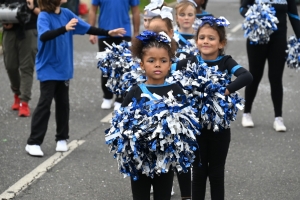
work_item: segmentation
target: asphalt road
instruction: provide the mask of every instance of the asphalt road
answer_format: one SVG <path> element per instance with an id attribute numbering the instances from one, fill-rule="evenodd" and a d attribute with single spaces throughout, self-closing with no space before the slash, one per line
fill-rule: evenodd
<path id="1" fill-rule="evenodd" d="M 96 68 L 97 62 L 96 57 L 97 47 L 88 43 L 88 36 L 74 36 L 74 45 L 75 74 L 70 86 L 70 101 L 71 105 L 70 124 L 70 141 L 73 145 L 68 155 L 55 152 L 55 125 L 53 103 L 51 116 L 46 137 L 42 146 L 45 156 L 41 158 L 32 157 L 27 155 L 24 149 L 29 135 L 31 118 L 18 118 L 17 112 L 9 110 L 14 96 L 10 91 L 8 78 L 3 63 L 3 56 L 0 57 L 0 199 L 8 194 L 14 196 L 14 199 L 27 200 L 51 200 L 55 199 L 74 200 L 80 199 L 95 200 L 121 200 L 132 199 L 129 178 L 124 178 L 117 172 L 117 163 L 109 153 L 104 141 L 104 130 L 109 127 L 109 123 L 99 122 L 113 110 L 100 110 L 102 95 L 100 84 L 100 71 Z M 300 194 L 300 125 L 299 80 L 300 74 L 286 67 L 283 78 L 284 86 L 284 93 L 283 116 L 288 130 L 284 133 L 275 132 L 272 127 L 274 116 L 273 108 L 270 96 L 270 89 L 267 76 L 268 66 L 266 66 L 265 73 L 252 110 L 255 128 L 245 129 L 240 125 L 242 111 L 239 113 L 237 121 L 232 123 L 232 138 L 226 166 L 226 199 L 235 200 L 300 200 Z M 239 14 L 239 2 L 235 0 L 210 0 L 206 9 L 216 16 L 225 16 L 231 23 L 231 27 L 228 31 L 228 42 L 226 53 L 232 55 L 235 60 L 244 67 L 248 68 L 245 41 L 242 30 L 237 26 L 242 23 L 243 19 Z M 34 80 L 32 100 L 29 104 L 33 112 L 39 97 L 39 82 Z M 174 182 L 175 195 L 171 199 L 180 200 L 178 182 L 175 177 Z M 293 33 L 289 24 L 288 36 Z M 211 199 L 208 188 L 207 199 Z M 7 193 L 7 189 L 13 186 L 11 190 Z M 244 96 L 244 90 L 239 92 Z"/>

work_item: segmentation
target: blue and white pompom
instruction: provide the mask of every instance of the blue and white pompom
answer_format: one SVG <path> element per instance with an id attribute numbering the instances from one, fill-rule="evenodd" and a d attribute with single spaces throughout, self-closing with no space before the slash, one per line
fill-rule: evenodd
<path id="1" fill-rule="evenodd" d="M 224 94 L 227 86 L 231 81 L 230 76 L 226 73 L 219 71 L 217 66 L 212 67 L 208 67 L 206 63 L 199 64 L 193 63 L 187 65 L 186 69 L 179 71 L 175 71 L 166 81 L 170 83 L 178 82 L 183 89 L 188 98 L 191 103 L 192 107 L 196 109 L 196 116 L 200 118 L 200 124 L 204 127 L 209 129 L 213 128 L 214 131 L 217 131 L 230 128 L 230 121 L 235 121 L 238 110 L 242 110 L 244 106 L 243 104 L 244 100 L 239 96 L 237 92 L 231 94 L 226 96 Z"/>
<path id="2" fill-rule="evenodd" d="M 142 71 L 139 66 L 138 62 L 132 58 L 131 51 L 127 48 L 129 48 L 130 43 L 126 42 L 122 42 L 121 44 L 117 45 L 113 44 L 108 46 L 104 52 L 99 52 L 97 56 L 98 60 L 98 68 L 101 70 L 104 77 L 108 77 L 108 80 L 105 86 L 113 93 L 120 96 L 124 94 L 132 85 L 138 83 L 139 81 L 143 82 L 147 78 L 140 72 Z"/>
<path id="3" fill-rule="evenodd" d="M 288 68 L 299 70 L 300 68 L 300 64 L 299 66 L 300 60 L 300 39 L 298 39 L 294 36 L 291 36 L 288 41 L 288 49 L 286 51 L 288 55 L 287 56 L 287 60 L 286 60 Z"/>
<path id="4" fill-rule="evenodd" d="M 264 44 L 268 43 L 270 39 L 270 35 L 275 31 L 277 30 L 277 25 L 275 24 L 279 23 L 278 19 L 275 16 L 276 11 L 275 10 L 270 4 L 263 4 L 259 2 L 256 3 L 251 6 L 250 6 L 246 14 L 245 13 L 245 18 L 242 27 L 244 30 L 244 36 L 249 38 L 250 42 L 253 44 Z"/>
<path id="5" fill-rule="evenodd" d="M 198 50 L 194 39 L 184 39 L 183 43 L 185 43 L 185 45 L 182 45 L 180 41 L 182 36 L 177 32 L 174 32 L 174 34 L 173 39 L 177 42 L 178 46 L 178 47 L 176 51 L 176 55 L 178 53 L 185 53 L 189 55 L 193 56 L 197 55 L 199 51 Z M 180 58 L 179 60 L 181 60 Z"/>
<path id="6" fill-rule="evenodd" d="M 194 135 L 199 134 L 200 127 L 192 108 L 186 102 L 184 95 L 179 103 L 170 91 L 169 98 L 161 98 L 157 100 L 146 101 L 145 97 L 138 103 L 134 98 L 132 103 L 127 107 L 122 107 L 117 111 L 115 111 L 111 123 L 111 127 L 106 132 L 106 142 L 114 154 L 114 157 L 118 163 L 119 171 L 125 176 L 131 176 L 134 180 L 138 180 L 138 171 L 153 178 L 155 174 L 167 173 L 170 167 L 176 168 L 180 172 L 187 172 L 195 158 L 194 152 L 198 146 Z"/>

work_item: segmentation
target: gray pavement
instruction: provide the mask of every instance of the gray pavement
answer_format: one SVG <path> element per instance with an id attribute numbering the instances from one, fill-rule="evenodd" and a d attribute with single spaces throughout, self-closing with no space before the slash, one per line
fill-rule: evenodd
<path id="1" fill-rule="evenodd" d="M 88 36 L 74 36 L 75 75 L 70 87 L 71 114 L 70 119 L 70 141 L 77 140 L 85 140 L 85 142 L 57 164 L 48 170 L 43 176 L 33 181 L 29 187 L 17 195 L 14 199 L 32 200 L 73 199 L 104 200 L 108 199 L 119 200 L 132 199 L 129 178 L 124 178 L 118 173 L 116 162 L 109 153 L 104 141 L 104 131 L 110 125 L 99 121 L 112 111 L 105 111 L 100 109 L 102 94 L 100 83 L 100 74 L 96 66 L 97 62 L 95 58 L 98 46 L 92 45 L 88 42 Z M 240 124 L 242 111 L 239 113 L 237 121 L 232 123 L 232 138 L 226 166 L 226 199 L 235 200 L 300 200 L 300 161 L 299 157 L 300 147 L 300 132 L 299 73 L 286 68 L 283 79 L 284 83 L 284 95 L 283 116 L 288 129 L 286 133 L 275 132 L 272 127 L 274 115 L 270 95 L 269 83 L 267 77 L 268 66 L 266 66 L 265 74 L 259 89 L 253 108 L 253 117 L 256 128 L 246 129 L 242 128 Z M 0 195 L 31 171 L 55 154 L 55 143 L 54 139 L 55 131 L 54 111 L 53 107 L 47 134 L 42 147 L 45 155 L 42 159 L 28 156 L 24 149 L 30 130 L 30 124 L 31 118 L 19 118 L 16 112 L 10 110 L 13 96 L 10 90 L 2 56 L 0 56 L 0 85 L 1 89 L 0 100 Z M 242 18 L 238 12 L 239 4 L 237 0 L 209 0 L 207 10 L 217 16 L 225 16 L 231 23 L 231 29 L 228 29 L 229 37 L 226 53 L 232 55 L 237 62 L 247 68 L 247 58 L 242 29 L 232 33 L 233 28 L 242 22 Z M 33 87 L 33 92 L 31 104 L 32 112 L 37 104 L 39 94 L 39 83 L 35 81 Z M 177 181 L 175 176 L 174 183 L 175 194 L 172 199 L 181 199 Z M 289 36 L 293 33 L 289 24 Z M 210 199 L 209 190 L 206 199 Z M 242 97 L 244 91 L 240 91 Z"/>

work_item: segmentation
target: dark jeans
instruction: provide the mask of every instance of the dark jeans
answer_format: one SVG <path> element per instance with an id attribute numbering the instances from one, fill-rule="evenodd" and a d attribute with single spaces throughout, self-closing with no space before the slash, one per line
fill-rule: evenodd
<path id="1" fill-rule="evenodd" d="M 231 136 L 230 129 L 224 130 L 220 132 L 213 132 L 212 130 L 202 129 L 201 131 L 201 135 L 197 137 L 197 141 L 199 145 L 200 150 L 201 162 L 202 166 L 199 166 L 200 159 L 199 158 L 199 150 L 196 151 L 196 158 L 193 164 L 192 196 L 192 200 L 204 200 L 205 198 L 206 186 L 207 178 L 209 178 L 211 191 L 211 200 L 224 200 L 225 191 L 224 186 L 224 175 L 226 159 L 229 147 Z"/>
<path id="2" fill-rule="evenodd" d="M 123 42 L 124 41 L 131 41 L 131 37 L 114 37 L 112 38 L 107 38 L 99 39 L 98 42 L 99 51 L 105 51 L 105 48 L 107 48 L 107 46 L 104 42 L 103 44 L 104 41 L 111 45 L 113 43 L 117 45 Z M 103 77 L 101 73 L 101 86 L 104 94 L 103 98 L 108 99 L 112 99 L 113 97 L 113 93 L 106 88 L 108 87 L 105 86 L 108 80 L 108 78 L 107 77 Z M 123 99 L 123 97 L 117 97 L 115 101 L 121 103 L 122 103 Z"/>
<path id="3" fill-rule="evenodd" d="M 155 174 L 153 179 L 143 174 L 139 173 L 139 179 L 135 181 L 131 179 L 131 185 L 133 197 L 133 200 L 150 200 L 150 193 L 151 185 L 153 185 L 153 196 L 154 200 L 170 200 L 171 196 L 172 187 L 173 183 L 174 171 L 170 169 L 168 173 L 163 173 L 159 176 Z"/>
<path id="4" fill-rule="evenodd" d="M 47 81 L 43 82 L 40 82 L 40 96 L 38 104 L 33 114 L 31 124 L 31 134 L 27 142 L 30 145 L 42 145 L 47 129 L 50 116 L 50 112 L 51 104 L 54 97 L 55 103 L 55 115 L 57 128 L 56 131 L 56 141 L 69 139 L 69 81 Z"/>

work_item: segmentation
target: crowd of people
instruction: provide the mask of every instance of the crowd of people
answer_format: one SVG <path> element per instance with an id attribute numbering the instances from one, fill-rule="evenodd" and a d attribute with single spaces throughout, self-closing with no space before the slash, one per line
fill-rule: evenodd
<path id="1" fill-rule="evenodd" d="M 226 161 L 231 139 L 231 134 L 228 107 L 224 106 L 229 98 L 239 100 L 235 92 L 245 87 L 245 108 L 242 120 L 242 127 L 255 127 L 251 115 L 251 109 L 263 72 L 266 60 L 268 60 L 271 95 L 274 106 L 275 117 L 273 126 L 276 131 L 287 131 L 282 116 L 283 90 L 282 79 L 285 63 L 287 24 L 286 15 L 288 15 L 297 38 L 300 38 L 300 20 L 294 0 L 264 1 L 274 7 L 279 21 L 278 30 L 273 33 L 269 43 L 254 45 L 247 39 L 247 48 L 249 71 L 237 63 L 231 55 L 226 55 L 223 49 L 227 46 L 226 27 L 230 24 L 225 17 L 216 17 L 217 13 L 212 14 L 206 11 L 207 0 L 178 0 L 174 10 L 161 0 L 151 0 L 144 10 L 144 32 L 139 31 L 140 19 L 139 0 L 116 0 L 112 1 L 102 0 L 92 0 L 87 23 L 68 9 L 60 6 L 67 0 L 21 0 L 26 3 L 31 17 L 27 24 L 17 23 L 3 24 L 3 43 L 4 61 L 13 94 L 11 110 L 17 110 L 20 117 L 30 117 L 31 113 L 28 103 L 31 98 L 31 91 L 35 66 L 40 88 L 40 97 L 31 118 L 31 127 L 25 150 L 30 156 L 44 156 L 41 148 L 48 126 L 52 101 L 55 100 L 56 136 L 56 151 L 61 152 L 68 151 L 70 105 L 69 100 L 69 83 L 73 76 L 73 34 L 89 34 L 90 44 L 97 44 L 100 52 L 105 51 L 106 45 L 128 43 L 128 49 L 140 70 L 147 79 L 143 82 L 134 82 L 123 95 L 116 94 L 116 100 L 112 100 L 116 93 L 107 87 L 109 78 L 123 81 L 118 77 L 100 75 L 103 97 L 101 109 L 114 109 L 114 120 L 120 120 L 114 127 L 113 122 L 106 137 L 109 145 L 122 158 L 118 160 L 121 172 L 130 176 L 133 199 L 138 200 L 149 199 L 152 191 L 155 199 L 164 200 L 170 199 L 173 192 L 173 183 L 174 171 L 177 175 L 182 199 L 205 199 L 207 178 L 209 180 L 212 200 L 225 200 L 224 174 Z M 186 106 L 195 112 L 196 120 L 190 119 L 183 124 L 190 130 L 190 134 L 183 134 L 185 129 L 169 125 L 169 121 L 150 117 L 154 125 L 148 129 L 143 128 L 148 124 L 132 125 L 135 129 L 131 129 L 117 116 L 126 116 L 131 121 L 138 120 L 135 115 L 126 115 L 132 109 L 142 114 L 141 119 L 148 118 L 150 113 L 141 111 L 158 102 L 167 104 L 175 98 L 181 105 L 175 108 L 184 114 Z M 255 0 L 242 0 L 240 12 L 243 17 L 250 6 L 254 4 Z M 206 72 L 213 74 L 220 87 L 208 82 L 202 83 L 206 76 Z M 198 84 L 190 85 L 183 85 L 184 77 L 192 76 Z M 165 164 L 158 168 L 161 155 L 171 156 L 162 160 Z M 162 115 L 169 112 L 172 120 L 172 109 L 166 110 L 157 111 Z M 207 108 L 203 102 L 210 102 L 212 106 Z M 197 74 L 197 76 L 190 75 L 190 71 Z M 231 81 L 231 76 L 236 76 L 235 80 Z M 207 96 L 201 95 L 204 90 Z M 128 16 L 130 10 L 133 17 Z M 97 20 L 98 7 L 100 12 Z M 124 164 L 124 157 L 128 163 Z M 172 129 L 172 134 L 167 133 Z"/>

